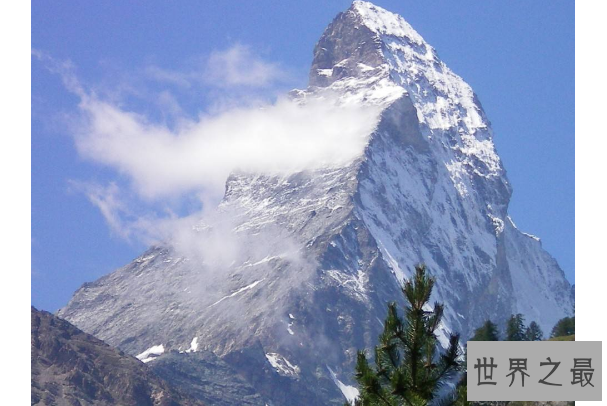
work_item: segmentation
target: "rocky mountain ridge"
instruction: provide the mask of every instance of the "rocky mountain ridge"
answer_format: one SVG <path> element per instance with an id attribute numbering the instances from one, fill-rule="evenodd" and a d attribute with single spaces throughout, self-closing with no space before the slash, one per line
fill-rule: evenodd
<path id="1" fill-rule="evenodd" d="M 93 405 L 174 406 L 203 406 L 203 403 L 188 397 L 173 389 L 167 383 L 150 372 L 144 364 L 78 329 L 69 323 L 47 312 L 31 308 L 31 401 L 32 405 L 63 405 L 76 406 Z"/>

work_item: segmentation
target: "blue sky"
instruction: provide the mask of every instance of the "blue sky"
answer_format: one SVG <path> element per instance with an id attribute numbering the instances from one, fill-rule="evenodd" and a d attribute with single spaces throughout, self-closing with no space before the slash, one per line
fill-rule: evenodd
<path id="1" fill-rule="evenodd" d="M 215 109 L 218 103 L 236 103 L 240 98 L 267 99 L 289 89 L 305 87 L 314 45 L 333 16 L 349 7 L 349 1 L 274 2 L 270 1 L 217 2 L 142 2 L 86 3 L 74 1 L 48 2 L 32 1 L 32 48 L 46 56 L 32 59 L 32 305 L 53 311 L 65 304 L 75 289 L 129 262 L 145 249 L 146 243 L 110 228 L 100 211 L 87 197 L 85 185 L 123 181 L 121 175 L 82 157 L 77 152 L 71 132 L 80 99 L 63 84 L 60 76 L 47 68 L 71 60 L 70 73 L 91 92 L 159 122 L 173 124 L 175 107 L 190 115 Z M 438 52 L 441 58 L 473 87 L 494 127 L 497 148 L 514 189 L 509 212 L 520 229 L 541 237 L 545 248 L 557 259 L 570 281 L 574 280 L 574 1 L 449 2 L 375 1 L 379 5 L 402 15 Z M 218 73 L 209 69 L 209 59 L 224 57 L 237 46 L 263 68 L 254 79 L 266 84 L 262 87 L 236 81 L 227 87 L 199 78 L 204 74 Z M 183 198 L 171 207 L 181 215 L 195 210 L 196 203 Z M 267 79 L 263 74 L 268 71 L 276 73 Z M 145 202 L 138 202 L 145 209 L 151 207 Z M 255 72 L 254 64 L 249 67 L 249 73 Z"/>

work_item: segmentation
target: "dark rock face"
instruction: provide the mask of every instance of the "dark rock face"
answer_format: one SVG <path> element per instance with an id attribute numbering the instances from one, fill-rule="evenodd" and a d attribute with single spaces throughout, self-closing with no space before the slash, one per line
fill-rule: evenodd
<path id="1" fill-rule="evenodd" d="M 326 384 L 320 386 L 313 390 L 310 385 L 313 381 L 306 375 L 294 376 L 285 376 L 269 364 L 262 346 L 259 342 L 246 348 L 227 354 L 223 359 L 234 368 L 239 370 L 242 376 L 256 388 L 266 399 L 271 399 L 269 403 L 277 405 L 297 405 L 301 404 L 320 405 L 326 403 L 327 391 L 332 397 L 334 388 Z"/>
<path id="2" fill-rule="evenodd" d="M 382 64 L 383 58 L 380 51 L 381 43 L 366 26 L 362 23 L 360 15 L 351 9 L 339 14 L 327 28 L 314 49 L 314 57 L 309 76 L 310 86 L 326 87 L 337 80 L 347 77 L 356 77 L 360 75 L 361 69 L 358 64 L 361 63 L 373 68 Z M 331 70 L 331 76 L 319 72 L 324 70 Z"/>
<path id="3" fill-rule="evenodd" d="M 148 365 L 155 374 L 183 392 L 193 398 L 201 400 L 210 405 L 221 406 L 241 405 L 246 406 L 263 406 L 267 403 L 257 391 L 234 369 L 210 351 L 202 351 L 194 353 L 181 353 L 173 351 L 159 357 Z"/>
<path id="4" fill-rule="evenodd" d="M 191 399 L 170 388 L 167 383 L 157 377 L 140 361 L 113 348 L 94 337 L 81 331 L 69 323 L 47 312 L 40 311 L 32 307 L 31 314 L 31 405 L 85 406 L 91 405 L 176 406 L 201 406 L 205 404 Z"/>

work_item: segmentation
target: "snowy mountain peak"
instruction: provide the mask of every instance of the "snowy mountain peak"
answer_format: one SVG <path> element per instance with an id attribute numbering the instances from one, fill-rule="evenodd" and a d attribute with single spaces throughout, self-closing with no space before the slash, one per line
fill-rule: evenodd
<path id="1" fill-rule="evenodd" d="M 432 62 L 437 62 L 438 58 L 433 48 L 400 16 L 365 1 L 355 1 L 350 8 L 337 16 L 324 32 L 314 51 L 314 59 L 310 75 L 310 85 L 323 87 L 345 77 L 368 77 L 372 75 L 385 75 L 396 66 L 392 63 L 391 44 L 396 43 L 408 49 L 408 53 L 420 59 L 426 59 Z"/>
<path id="2" fill-rule="evenodd" d="M 202 349 L 211 351 L 252 379 L 258 391 L 278 405 L 338 404 L 342 395 L 349 396 L 357 350 L 372 347 L 381 331 L 388 300 L 403 303 L 401 284 L 417 263 L 424 262 L 437 281 L 432 299 L 446 304 L 439 338 L 443 343 L 451 330 L 467 337 L 488 318 L 502 324 L 512 313 L 520 313 L 547 331 L 561 318 L 573 314 L 573 292 L 558 265 L 537 240 L 519 231 L 507 214 L 511 188 L 493 143 L 491 127 L 471 87 L 439 60 L 434 51 L 402 18 L 364 1 L 358 1 L 331 22 L 315 47 L 308 89 L 291 92 L 301 104 L 336 95 L 337 104 L 370 106 L 379 113 L 365 130 L 363 147 L 355 158 L 344 163 L 282 176 L 253 173 L 234 173 L 227 179 L 226 192 L 218 211 L 220 227 L 200 227 L 196 239 L 205 249 L 195 256 L 179 250 L 178 242 L 168 241 L 165 246 L 152 248 L 138 260 L 79 290 L 59 314 L 81 328 L 134 355 L 162 343 L 164 352 L 153 364 L 161 362 L 168 352 L 192 348 L 192 337 L 197 337 Z"/>
<path id="3" fill-rule="evenodd" d="M 427 45 L 423 39 L 404 18 L 397 14 L 393 13 L 375 5 L 370 2 L 357 0 L 353 2 L 350 11 L 359 15 L 361 19 L 361 23 L 372 31 L 380 35 L 388 35 L 396 37 L 405 38 L 414 43 L 421 46 Z"/>
<path id="4" fill-rule="evenodd" d="M 485 211 L 488 204 L 494 209 L 487 216 L 505 217 L 511 193 L 511 189 L 493 142 L 493 133 L 488 120 L 473 90 L 462 78 L 451 71 L 438 57 L 436 51 L 401 17 L 365 1 L 355 1 L 350 8 L 337 16 L 324 32 L 314 50 L 314 59 L 311 67 L 308 94 L 317 94 L 328 90 L 338 94 L 347 102 L 352 101 L 379 105 L 384 109 L 401 98 L 401 104 L 410 106 L 417 117 L 415 144 L 433 148 L 435 156 L 439 156 L 459 194 L 463 197 L 470 196 L 475 184 L 487 184 L 487 192 L 494 195 L 484 202 L 480 202 L 478 207 Z"/>
<path id="5" fill-rule="evenodd" d="M 471 87 L 460 77 L 454 73 L 441 61 L 433 48 L 400 16 L 364 1 L 355 1 L 349 9 L 339 14 L 327 28 L 316 45 L 310 75 L 310 87 L 322 87 L 347 88 L 363 81 L 370 83 L 385 80 L 400 87 L 411 96 L 422 122 L 433 129 L 450 129 L 471 134 L 483 129 L 483 134 L 474 134 L 483 141 L 492 139 L 488 121 Z M 495 172 L 499 172 L 499 160 L 489 144 L 472 146 L 469 139 L 463 140 L 463 151 L 478 151 Z"/>

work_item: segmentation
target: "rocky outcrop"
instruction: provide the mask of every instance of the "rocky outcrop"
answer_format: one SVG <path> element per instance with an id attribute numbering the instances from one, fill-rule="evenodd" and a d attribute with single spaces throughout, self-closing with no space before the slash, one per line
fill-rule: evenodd
<path id="1" fill-rule="evenodd" d="M 201 351 L 190 353 L 172 351 L 159 357 L 148 365 L 155 374 L 183 392 L 193 398 L 201 400 L 210 405 L 217 406 L 230 406 L 234 405 L 251 406 L 263 406 L 267 404 L 263 397 L 233 368 L 214 354 L 208 351 Z"/>
<path id="2" fill-rule="evenodd" d="M 174 390 L 164 381 L 156 376 L 139 360 L 109 346 L 100 340 L 83 332 L 67 322 L 47 312 L 31 308 L 31 405 L 81 406 L 93 405 L 98 406 L 122 405 L 143 406 L 204 406 L 203 402 L 194 400 Z"/>

